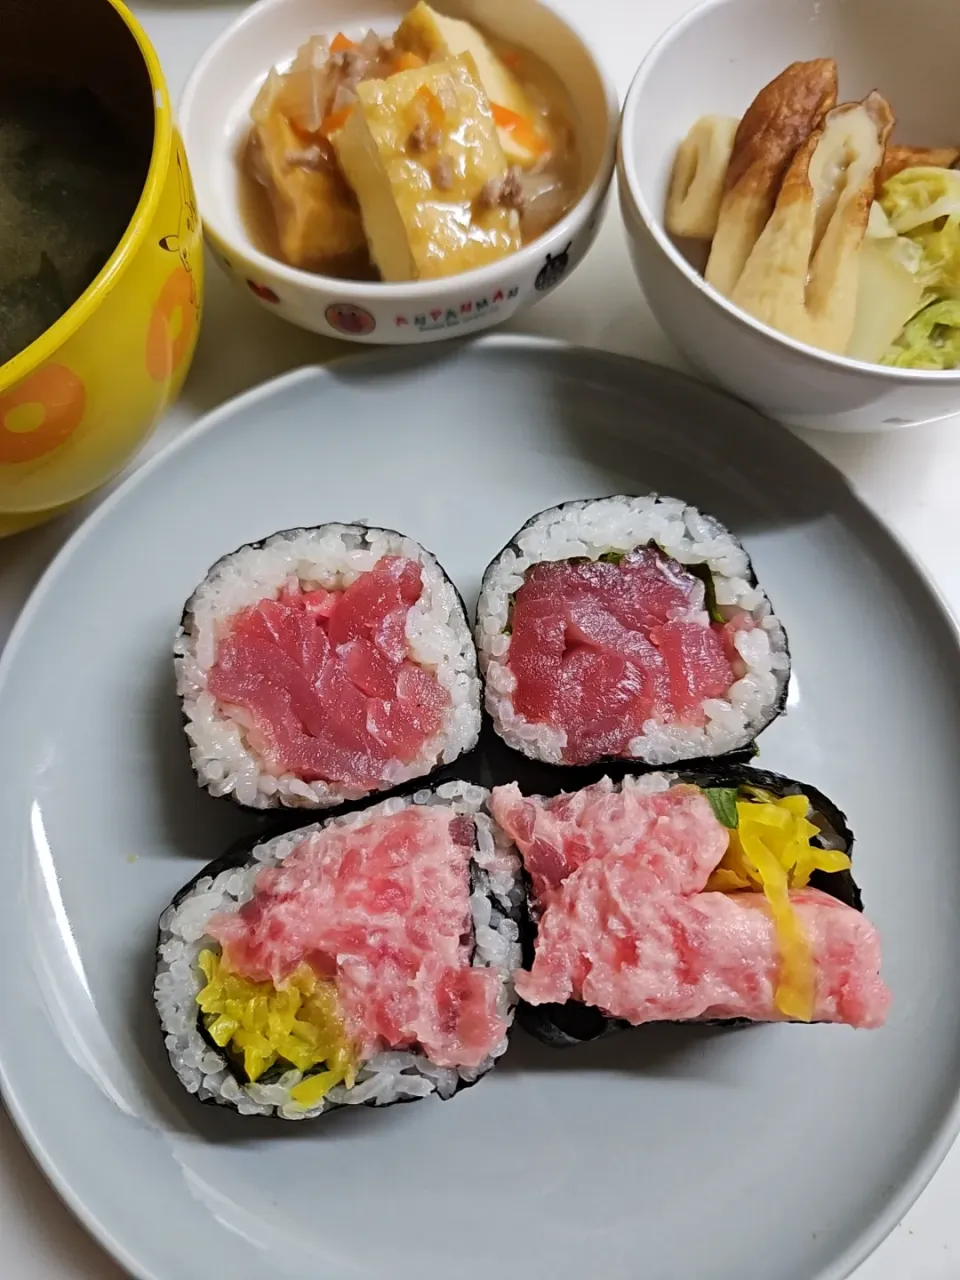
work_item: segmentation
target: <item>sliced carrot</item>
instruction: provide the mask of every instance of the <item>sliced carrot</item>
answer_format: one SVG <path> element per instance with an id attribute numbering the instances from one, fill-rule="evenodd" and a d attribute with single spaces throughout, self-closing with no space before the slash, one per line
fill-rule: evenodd
<path id="1" fill-rule="evenodd" d="M 296 120 L 289 117 L 285 117 L 294 134 L 303 141 L 309 143 L 315 140 L 316 135 L 314 131 L 309 130 L 304 127 Z"/>
<path id="2" fill-rule="evenodd" d="M 425 64 L 424 59 L 415 53 L 408 51 L 403 51 L 398 54 L 394 61 L 394 72 L 399 72 L 422 68 Z"/>
<path id="3" fill-rule="evenodd" d="M 416 100 L 424 104 L 429 122 L 433 125 L 439 127 L 445 123 L 445 112 L 442 104 L 436 94 L 427 85 L 423 85 L 417 91 Z"/>
<path id="4" fill-rule="evenodd" d="M 309 146 L 316 146 L 319 142 L 323 141 L 326 119 L 321 120 L 320 125 L 315 129 L 308 129 L 299 122 L 289 117 L 285 117 L 296 137 Z"/>
<path id="5" fill-rule="evenodd" d="M 329 114 L 322 121 L 320 127 L 320 133 L 324 136 L 328 137 L 342 128 L 346 123 L 352 113 L 353 109 L 353 105 L 348 105 L 340 110 Z"/>
<path id="6" fill-rule="evenodd" d="M 540 155 L 548 149 L 542 137 L 528 118 L 496 103 L 492 103 L 491 108 L 494 121 L 497 127 L 511 133 L 519 145 L 526 151 Z"/>
<path id="7" fill-rule="evenodd" d="M 526 123 L 525 118 L 512 110 L 494 102 L 490 104 L 495 124 L 499 127 L 512 131 Z"/>
<path id="8" fill-rule="evenodd" d="M 349 39 L 343 32 L 339 32 L 334 38 L 330 47 L 332 53 L 339 53 L 356 47 L 355 42 Z"/>

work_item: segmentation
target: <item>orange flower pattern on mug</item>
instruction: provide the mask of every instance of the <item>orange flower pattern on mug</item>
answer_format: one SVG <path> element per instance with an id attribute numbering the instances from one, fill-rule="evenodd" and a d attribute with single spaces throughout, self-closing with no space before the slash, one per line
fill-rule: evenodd
<path id="1" fill-rule="evenodd" d="M 177 231 L 159 239 L 159 247 L 166 252 L 177 255 L 181 264 L 174 269 L 161 290 L 150 319 L 147 338 L 146 363 L 149 375 L 156 383 L 169 380 L 189 354 L 197 328 L 199 305 L 190 256 L 191 248 L 195 246 L 199 235 L 199 217 L 183 154 L 179 145 L 176 154 L 176 165 L 180 200 Z"/>
<path id="2" fill-rule="evenodd" d="M 62 364 L 50 363 L 40 368 L 0 398 L 0 463 L 20 463 L 33 461 L 53 451 L 72 435 L 82 420 L 86 405 L 86 390 L 83 382 L 77 374 Z"/>
<path id="3" fill-rule="evenodd" d="M 147 338 L 146 364 L 149 375 L 156 383 L 168 380 L 179 367 L 189 353 L 197 325 L 197 295 L 192 274 L 181 265 L 174 269 L 162 287 L 150 319 Z"/>

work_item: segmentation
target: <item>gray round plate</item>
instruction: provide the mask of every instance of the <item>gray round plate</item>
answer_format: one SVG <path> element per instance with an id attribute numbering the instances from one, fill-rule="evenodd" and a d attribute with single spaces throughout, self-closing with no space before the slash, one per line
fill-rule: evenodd
<path id="1" fill-rule="evenodd" d="M 129 1269 L 141 1278 L 488 1280 L 492 1275 L 609 1280 L 840 1280 L 881 1239 L 925 1184 L 956 1130 L 960 1076 L 960 1007 L 952 995 L 960 968 L 960 713 L 956 630 L 922 574 L 833 469 L 791 435 L 738 404 L 670 372 L 617 357 L 531 341 L 497 338 L 435 352 L 378 354 L 286 376 L 222 408 L 136 474 L 81 527 L 43 579 L 8 646 L 0 668 L 0 811 L 4 815 L 5 891 L 0 898 L 0 1075 L 7 1104 L 40 1162 L 72 1208 Z M 568 498 L 651 489 L 682 496 L 722 517 L 744 540 L 789 632 L 796 666 L 789 713 L 762 738 L 762 764 L 818 785 L 846 808 L 858 838 L 856 867 L 869 913 L 881 930 L 894 1011 L 882 1032 L 777 1025 L 743 1030 L 652 1028 L 559 1055 L 519 1035 L 493 1077 L 452 1101 L 341 1115 L 309 1126 L 250 1121 L 202 1107 L 176 1087 L 153 1015 L 151 977 L 157 916 L 176 889 L 252 821 L 195 790 L 181 734 L 169 650 L 184 599 L 212 561 L 239 544 L 289 526 L 360 518 L 407 531 L 436 552 L 472 604 L 484 566 L 530 513 Z"/>

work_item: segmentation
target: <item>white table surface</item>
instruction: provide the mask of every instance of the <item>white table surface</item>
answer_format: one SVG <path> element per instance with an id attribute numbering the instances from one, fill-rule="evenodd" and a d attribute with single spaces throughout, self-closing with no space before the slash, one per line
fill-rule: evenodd
<path id="1" fill-rule="evenodd" d="M 960 528 L 956 483 L 960 475 L 960 421 L 894 433 L 845 437 L 808 432 L 808 441 L 841 468 L 869 502 L 932 572 L 948 601 L 960 614 L 960 560 L 953 551 Z M 197 416 L 261 381 L 287 369 L 347 352 L 348 346 L 299 332 L 242 299 L 211 265 L 205 318 L 196 360 L 182 399 L 160 426 L 143 457 L 183 433 Z M 516 323 L 514 327 L 679 366 L 683 363 L 654 323 L 630 269 L 615 204 L 587 261 L 566 284 Z M 83 1231 L 47 1185 L 0 1108 L 0 1277 L 11 1280 L 121 1280 L 123 1273 Z M 956 1280 L 960 1275 L 960 1148 L 956 1146 L 916 1206 L 856 1275 L 857 1280 Z M 554 0 L 587 32 L 623 97 L 635 69 L 656 35 L 691 6 L 691 0 Z M 176 100 L 200 52 L 245 6 L 221 1 L 157 0 L 147 3 L 132 3 L 156 46 Z M 81 518 L 82 510 L 47 527 L 0 544 L 0 640 L 4 639 L 38 576 Z"/>

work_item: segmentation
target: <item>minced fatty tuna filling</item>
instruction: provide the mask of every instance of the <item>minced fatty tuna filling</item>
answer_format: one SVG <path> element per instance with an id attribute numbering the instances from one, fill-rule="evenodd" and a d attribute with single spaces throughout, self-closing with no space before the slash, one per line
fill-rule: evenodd
<path id="1" fill-rule="evenodd" d="M 470 871 L 475 839 L 474 819 L 440 806 L 413 805 L 359 824 L 335 825 L 311 834 L 278 865 L 261 870 L 252 899 L 238 910 L 213 916 L 206 929 L 219 948 L 200 960 L 207 983 L 198 1000 L 209 1036 L 243 1057 L 246 1073 L 286 1062 L 305 1071 L 325 1063 L 326 1073 L 310 1086 L 310 1106 L 334 1083 L 350 1082 L 357 1066 L 385 1049 L 420 1049 L 436 1066 L 477 1067 L 500 1046 L 507 1031 L 503 972 L 473 965 Z M 285 1045 L 302 1054 L 295 1062 Z"/>
<path id="2" fill-rule="evenodd" d="M 814 871 L 835 872 L 849 868 L 848 855 L 814 844 L 820 829 L 809 820 L 810 804 L 804 796 L 778 797 L 746 788 L 700 788 L 628 779 L 617 789 L 609 779 L 558 799 L 524 798 L 515 784 L 493 790 L 492 807 L 496 819 L 518 846 L 531 879 L 538 926 L 532 970 L 516 974 L 517 995 L 533 1005 L 579 1000 L 629 1022 L 743 1017 L 758 1020 L 833 1021 L 868 1027 L 882 1024 L 891 997 L 880 977 L 880 946 L 875 929 L 858 911 L 807 885 Z"/>

